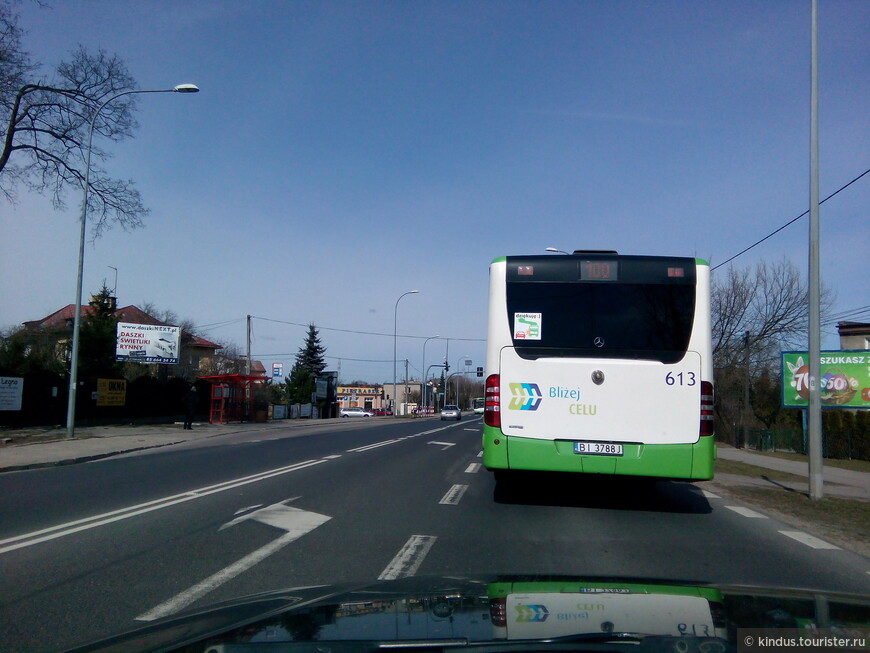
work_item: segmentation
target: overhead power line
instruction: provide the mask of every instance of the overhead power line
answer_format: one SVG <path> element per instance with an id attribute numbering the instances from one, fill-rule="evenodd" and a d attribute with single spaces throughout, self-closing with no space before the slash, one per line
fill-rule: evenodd
<path id="1" fill-rule="evenodd" d="M 330 331 L 354 334 L 357 335 L 366 335 L 388 337 L 393 338 L 395 334 L 389 333 L 373 332 L 338 328 L 315 325 L 319 331 Z M 267 318 L 256 316 L 250 316 L 254 319 L 258 319 L 270 322 L 307 328 L 310 324 Z M 473 342 L 484 342 L 486 339 L 474 338 L 443 337 L 442 340 L 462 341 Z M 426 339 L 431 336 L 417 335 L 398 334 L 398 337 L 418 339 Z"/>
<path id="2" fill-rule="evenodd" d="M 723 266 L 770 238 L 809 213 L 809 209 L 798 216 L 789 221 L 777 229 L 723 262 L 710 269 L 713 270 Z M 827 197 L 819 202 L 820 205 L 832 198 L 859 180 L 870 172 L 869 168 Z"/>
<path id="3" fill-rule="evenodd" d="M 822 320 L 822 325 L 831 325 L 843 321 L 856 321 L 860 319 L 867 319 L 870 315 L 870 305 L 866 305 L 858 308 L 848 310 L 835 314 L 829 316 Z"/>

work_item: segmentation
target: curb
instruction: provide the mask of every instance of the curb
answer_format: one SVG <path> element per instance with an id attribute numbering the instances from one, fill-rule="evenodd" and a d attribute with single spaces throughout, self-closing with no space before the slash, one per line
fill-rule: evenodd
<path id="1" fill-rule="evenodd" d="M 128 453 L 184 443 L 189 440 L 180 440 L 173 442 L 168 442 L 155 445 L 149 445 L 137 447 L 105 453 L 88 455 L 49 462 L 33 463 L 0 467 L 0 473 L 12 472 L 70 465 L 89 462 Z"/>

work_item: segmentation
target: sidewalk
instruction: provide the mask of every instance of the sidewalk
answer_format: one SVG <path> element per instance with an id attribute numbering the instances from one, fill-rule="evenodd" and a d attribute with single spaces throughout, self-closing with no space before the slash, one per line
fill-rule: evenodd
<path id="1" fill-rule="evenodd" d="M 335 422 L 338 418 L 319 420 L 302 419 L 273 421 L 265 423 L 241 423 L 223 424 L 193 423 L 193 430 L 184 430 L 182 423 L 154 425 L 119 425 L 75 428 L 75 438 L 67 440 L 65 428 L 43 429 L 36 428 L 0 432 L 0 440 L 11 440 L 0 446 L 0 473 L 45 467 L 86 462 L 125 453 L 160 447 L 236 433 L 321 425 Z"/>
<path id="2" fill-rule="evenodd" d="M 823 465 L 824 495 L 870 501 L 870 473 L 850 470 Z M 724 460 L 734 461 L 798 476 L 808 479 L 809 475 L 808 464 L 804 462 L 788 460 L 758 453 L 744 449 L 738 449 L 717 442 L 717 458 Z M 726 485 L 731 484 L 753 485 L 763 487 L 779 486 L 803 493 L 808 493 L 808 480 L 804 482 L 780 480 L 767 480 L 722 473 L 715 476 L 714 481 L 719 481 Z"/>

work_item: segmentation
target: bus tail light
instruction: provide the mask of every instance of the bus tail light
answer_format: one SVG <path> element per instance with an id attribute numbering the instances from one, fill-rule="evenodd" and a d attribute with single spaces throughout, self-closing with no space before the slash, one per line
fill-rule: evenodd
<path id="1" fill-rule="evenodd" d="M 700 436 L 712 436 L 714 433 L 714 392 L 713 383 L 706 381 L 701 381 L 700 412 Z"/>
<path id="2" fill-rule="evenodd" d="M 484 413 L 484 423 L 488 426 L 501 428 L 500 409 L 500 375 L 496 374 L 492 374 L 487 377 L 485 382 Z"/>
<path id="3" fill-rule="evenodd" d="M 490 616 L 492 626 L 499 627 L 507 627 L 507 613 L 506 598 L 501 597 L 490 599 Z"/>

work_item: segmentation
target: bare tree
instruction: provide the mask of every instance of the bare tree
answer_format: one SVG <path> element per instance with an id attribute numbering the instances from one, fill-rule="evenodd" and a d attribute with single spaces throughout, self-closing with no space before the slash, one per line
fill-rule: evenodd
<path id="1" fill-rule="evenodd" d="M 122 60 L 103 51 L 91 54 L 81 45 L 73 52 L 70 60 L 57 65 L 53 80 L 33 79 L 38 69 L 22 46 L 23 31 L 9 1 L 0 0 L 0 104 L 7 118 L 0 121 L 0 191 L 9 202 L 14 202 L 18 186 L 50 196 L 55 208 L 65 208 L 64 195 L 69 188 L 83 189 L 88 130 L 94 114 L 103 102 L 116 93 L 135 89 L 135 82 Z M 110 156 L 96 145 L 92 149 L 88 213 L 94 239 L 115 223 L 129 229 L 139 227 L 148 211 L 132 181 L 109 178 L 99 164 Z M 130 137 L 137 126 L 134 118 L 135 96 L 127 95 L 109 104 L 99 115 L 94 127 L 95 133 L 114 142 Z"/>
<path id="2" fill-rule="evenodd" d="M 769 387 L 779 378 L 780 350 L 806 347 L 808 320 L 808 290 L 799 270 L 789 261 L 784 259 L 778 262 L 762 262 L 752 267 L 740 269 L 730 268 L 722 275 L 714 278 L 712 289 L 712 336 L 716 386 L 716 405 L 719 422 L 717 427 L 722 434 L 737 442 L 738 427 L 747 427 L 751 417 L 769 426 L 780 412 L 769 405 L 772 397 L 777 398 L 777 389 Z M 829 311 L 833 301 L 832 292 L 825 290 L 822 295 L 822 313 Z"/>
<path id="3" fill-rule="evenodd" d="M 189 318 L 182 319 L 176 312 L 171 309 L 162 309 L 152 302 L 146 302 L 138 308 L 144 312 L 162 322 L 166 324 L 180 327 L 182 331 L 188 334 L 198 336 L 198 329 L 194 321 Z"/>
<path id="4" fill-rule="evenodd" d="M 784 259 L 776 263 L 762 262 L 751 268 L 737 269 L 729 268 L 725 275 L 714 279 L 712 290 L 712 325 L 714 361 L 717 368 L 724 368 L 742 362 L 748 345 L 754 363 L 761 363 L 767 360 L 772 352 L 777 355 L 780 349 L 805 346 L 808 321 L 808 291 L 799 271 L 790 261 Z M 832 292 L 825 290 L 822 297 L 822 312 L 828 311 L 832 304 Z"/>

